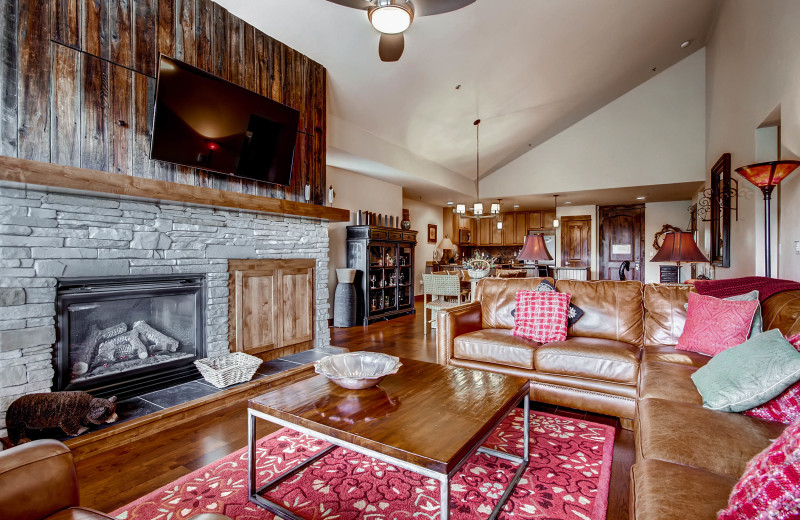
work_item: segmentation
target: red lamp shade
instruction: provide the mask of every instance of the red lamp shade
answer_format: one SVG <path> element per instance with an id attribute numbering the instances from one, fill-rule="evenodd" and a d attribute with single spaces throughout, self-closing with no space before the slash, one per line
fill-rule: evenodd
<path id="1" fill-rule="evenodd" d="M 552 258 L 548 251 L 542 234 L 526 235 L 524 245 L 522 250 L 518 257 L 518 260 L 523 261 L 541 261 L 552 260 Z"/>
<path id="2" fill-rule="evenodd" d="M 800 165 L 800 161 L 787 160 L 785 161 L 776 161 L 759 163 L 741 167 L 734 170 L 753 184 L 763 190 L 777 185 Z"/>
<path id="3" fill-rule="evenodd" d="M 682 262 L 710 262 L 707 258 L 698 248 L 690 232 L 674 232 L 665 234 L 664 242 L 662 246 L 651 260 L 651 262 L 675 262 L 679 264 Z"/>

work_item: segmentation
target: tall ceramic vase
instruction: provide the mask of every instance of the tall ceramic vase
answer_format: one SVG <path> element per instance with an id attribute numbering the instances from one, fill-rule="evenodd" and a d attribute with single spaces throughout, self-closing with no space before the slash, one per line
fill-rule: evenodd
<path id="1" fill-rule="evenodd" d="M 335 292 L 334 303 L 334 318 L 333 325 L 336 327 L 352 327 L 356 325 L 356 291 L 353 283 L 356 273 L 356 269 L 336 269 L 338 282 Z"/>

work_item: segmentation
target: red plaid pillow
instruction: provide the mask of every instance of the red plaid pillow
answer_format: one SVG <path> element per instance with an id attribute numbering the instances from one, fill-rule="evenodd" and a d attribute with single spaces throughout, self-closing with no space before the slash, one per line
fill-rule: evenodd
<path id="1" fill-rule="evenodd" d="M 800 449 L 800 422 L 787 427 L 778 439 L 749 462 L 744 474 L 732 491 L 727 508 L 719 513 L 718 520 L 741 520 L 765 517 L 787 519 L 800 517 L 800 504 L 796 499 L 800 491 L 800 466 L 796 459 Z"/>
<path id="2" fill-rule="evenodd" d="M 525 290 L 516 292 L 515 326 L 511 334 L 543 343 L 558 341 L 564 341 L 567 336 L 567 323 L 569 304 L 571 295 L 567 293 L 543 292 Z"/>
<path id="3" fill-rule="evenodd" d="M 789 425 L 800 420 L 800 381 L 790 387 L 778 396 L 763 404 L 754 408 L 741 412 L 746 415 Z M 800 334 L 798 334 L 786 339 L 800 352 Z"/>

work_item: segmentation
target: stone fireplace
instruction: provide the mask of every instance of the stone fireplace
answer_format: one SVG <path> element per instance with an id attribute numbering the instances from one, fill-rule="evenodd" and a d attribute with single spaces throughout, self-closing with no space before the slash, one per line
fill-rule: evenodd
<path id="1" fill-rule="evenodd" d="M 65 193 L 29 185 L 0 183 L 0 437 L 5 435 L 5 411 L 11 402 L 23 394 L 78 387 L 92 379 L 107 377 L 99 386 L 110 385 L 109 364 L 135 372 L 155 359 L 176 370 L 181 363 L 191 364 L 186 348 L 190 329 L 204 339 L 204 347 L 195 339 L 193 356 L 213 356 L 228 353 L 228 259 L 315 258 L 315 346 L 327 346 L 331 342 L 328 326 L 328 223 L 315 219 L 165 202 L 153 202 L 87 192 Z M 56 316 L 65 307 L 64 295 L 86 295 L 80 285 L 98 288 L 97 281 L 110 281 L 113 287 L 93 296 L 117 294 L 129 280 L 155 288 L 166 279 L 203 281 L 204 289 L 194 295 L 202 310 L 193 330 L 188 320 L 189 299 L 168 298 L 151 306 L 134 298 L 98 302 L 79 298 L 67 301 L 67 312 L 84 321 L 85 325 L 57 333 Z M 62 354 L 56 344 L 74 331 L 76 344 L 90 344 L 89 353 Z M 162 321 L 168 310 L 177 311 L 181 319 Z M 54 357 L 64 359 L 57 372 Z"/>
<path id="2" fill-rule="evenodd" d="M 197 378 L 198 374 L 193 365 L 194 361 L 205 357 L 205 275 L 162 276 L 63 279 L 58 282 L 56 296 L 56 346 L 54 350 L 55 390 L 85 390 L 99 397 L 116 396 L 122 399 Z"/>

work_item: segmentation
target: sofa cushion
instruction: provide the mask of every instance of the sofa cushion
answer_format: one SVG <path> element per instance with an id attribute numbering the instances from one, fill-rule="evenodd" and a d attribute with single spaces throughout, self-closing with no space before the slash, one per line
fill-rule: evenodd
<path id="1" fill-rule="evenodd" d="M 759 305 L 758 301 L 737 301 L 727 300 L 691 293 L 689 297 L 689 306 L 684 330 L 680 337 L 676 348 L 712 355 L 716 355 L 728 348 L 741 344 L 749 337 L 754 315 Z"/>
<path id="2" fill-rule="evenodd" d="M 800 517 L 800 505 L 797 500 L 800 493 L 800 466 L 797 459 L 800 452 L 800 424 L 793 424 L 787 428 L 779 438 L 750 462 L 746 471 L 731 493 L 728 507 L 719 513 L 718 520 L 735 520 L 755 518 L 776 518 L 787 519 Z"/>
<path id="3" fill-rule="evenodd" d="M 695 405 L 648 397 L 637 402 L 637 415 L 635 424 L 637 460 L 654 459 L 690 466 L 737 479 L 742 475 L 750 459 L 769 445 L 784 430 L 784 425 L 753 418 L 738 414 L 720 413 Z"/>
<path id="4" fill-rule="evenodd" d="M 515 325 L 512 335 L 522 337 L 544 343 L 555 341 L 562 341 L 566 339 L 568 312 L 570 295 L 554 292 L 527 291 L 527 290 L 517 292 L 515 300 L 516 304 Z"/>
<path id="5" fill-rule="evenodd" d="M 791 290 L 778 293 L 767 298 L 762 304 L 763 330 L 767 330 L 777 328 L 786 336 L 790 337 L 800 332 L 800 290 Z"/>
<path id="6" fill-rule="evenodd" d="M 558 291 L 571 294 L 571 302 L 578 306 L 584 311 L 584 315 L 569 329 L 568 336 L 598 338 L 618 341 L 638 346 L 642 345 L 644 333 L 643 324 L 642 285 L 639 281 L 593 281 L 559 280 L 555 284 Z"/>
<path id="7" fill-rule="evenodd" d="M 483 329 L 512 329 L 514 325 L 514 316 L 510 313 L 515 307 L 515 295 L 518 290 L 535 290 L 542 280 L 553 280 L 549 278 L 532 277 L 530 278 L 485 278 L 480 280 L 476 292 L 475 299 L 481 302 L 482 311 Z"/>
<path id="8" fill-rule="evenodd" d="M 643 290 L 644 316 L 644 346 L 675 346 L 683 330 L 686 317 L 686 310 L 684 306 L 688 301 L 689 293 L 693 291 L 693 286 L 687 285 L 645 284 Z"/>
<path id="9" fill-rule="evenodd" d="M 646 346 L 642 356 L 642 363 L 653 361 L 660 361 L 691 366 L 698 367 L 704 366 L 712 358 L 708 355 L 682 350 L 678 350 L 672 346 Z"/>
<path id="10" fill-rule="evenodd" d="M 478 331 L 460 335 L 454 339 L 454 358 L 499 364 L 528 369 L 534 369 L 533 355 L 536 349 L 541 343 L 512 335 L 511 329 L 483 329 Z"/>
<path id="11" fill-rule="evenodd" d="M 720 475 L 699 469 L 651 459 L 636 463 L 631 470 L 631 518 L 638 520 L 681 520 L 689 518 L 704 519 L 714 519 L 719 511 L 727 505 L 729 494 L 736 483 L 736 479 Z"/>
<path id="12" fill-rule="evenodd" d="M 777 396 L 800 379 L 800 354 L 782 335 L 779 330 L 774 329 L 758 335 L 740 345 L 727 349 L 711 359 L 707 365 L 699 369 L 691 377 L 703 398 L 703 405 L 711 409 L 726 412 L 740 412 L 765 403 Z"/>
<path id="13" fill-rule="evenodd" d="M 702 405 L 702 399 L 690 376 L 698 369 L 695 367 L 671 363 L 654 361 L 640 364 L 639 393 L 639 399 L 652 398 L 658 398 L 698 405 Z"/>
<path id="14" fill-rule="evenodd" d="M 564 341 L 541 344 L 534 353 L 534 365 L 537 372 L 603 380 L 626 384 L 637 384 L 640 350 L 636 345 L 605 339 L 578 337 L 571 337 Z"/>

